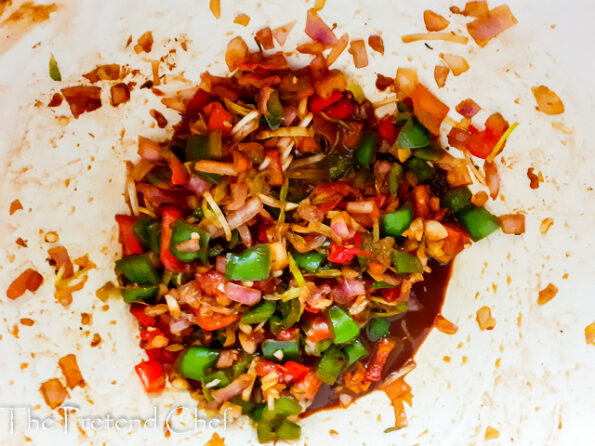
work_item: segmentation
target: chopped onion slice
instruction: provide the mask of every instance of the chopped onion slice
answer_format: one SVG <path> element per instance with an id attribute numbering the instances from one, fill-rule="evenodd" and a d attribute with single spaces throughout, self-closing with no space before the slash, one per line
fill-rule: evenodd
<path id="1" fill-rule="evenodd" d="M 401 38 L 404 43 L 409 43 L 413 42 L 426 40 L 431 41 L 437 41 L 435 40 L 451 42 L 461 44 L 467 44 L 469 39 L 467 37 L 458 35 L 453 33 L 445 32 L 437 32 L 435 33 L 417 33 L 413 34 L 405 35 Z"/>

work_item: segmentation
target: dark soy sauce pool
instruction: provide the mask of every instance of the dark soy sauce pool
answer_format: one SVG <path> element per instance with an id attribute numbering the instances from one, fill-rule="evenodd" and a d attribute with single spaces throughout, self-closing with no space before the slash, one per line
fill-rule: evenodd
<path id="1" fill-rule="evenodd" d="M 415 284 L 412 289 L 410 305 L 420 307 L 415 311 L 408 311 L 394 320 L 391 325 L 390 335 L 392 339 L 396 341 L 396 345 L 383 370 L 383 378 L 392 372 L 400 369 L 408 360 L 413 358 L 416 352 L 431 330 L 436 316 L 440 313 L 451 273 L 451 263 L 444 265 L 431 260 L 428 265 L 432 268 L 432 272 L 424 275 L 424 281 Z M 329 385 L 323 384 L 312 404 L 301 416 L 305 417 L 320 410 L 336 407 L 340 405 L 338 396 Z M 373 347 L 374 343 L 367 338 L 365 331 L 362 331 L 362 340 L 365 344 L 369 352 L 374 353 Z M 371 384 L 369 390 L 353 396 L 358 398 L 376 389 L 383 381 Z"/>

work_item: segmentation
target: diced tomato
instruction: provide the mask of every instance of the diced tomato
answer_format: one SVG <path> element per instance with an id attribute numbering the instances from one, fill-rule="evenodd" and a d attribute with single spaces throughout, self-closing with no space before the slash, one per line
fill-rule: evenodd
<path id="1" fill-rule="evenodd" d="M 305 331 L 308 340 L 312 342 L 318 342 L 325 339 L 332 337 L 332 335 L 327 317 L 322 313 L 317 313 L 316 315 L 308 317 L 306 321 L 306 325 L 307 327 Z"/>
<path id="2" fill-rule="evenodd" d="M 324 109 L 324 113 L 329 117 L 333 119 L 337 119 L 341 120 L 350 117 L 355 111 L 355 106 L 349 99 L 344 98 L 331 105 Z"/>
<path id="3" fill-rule="evenodd" d="M 163 366 L 159 361 L 154 360 L 150 360 L 139 363 L 135 366 L 135 370 L 147 393 L 161 392 L 165 387 L 166 381 Z"/>
<path id="4" fill-rule="evenodd" d="M 291 341 L 296 339 L 299 335 L 299 329 L 297 326 L 293 326 L 289 328 L 282 330 L 277 334 L 277 338 L 278 340 L 287 341 Z"/>
<path id="5" fill-rule="evenodd" d="M 334 91 L 327 99 L 324 99 L 318 95 L 314 95 L 310 98 L 309 103 L 309 107 L 310 111 L 314 113 L 319 112 L 323 110 L 329 106 L 339 101 L 343 96 L 342 92 L 338 91 Z"/>
<path id="6" fill-rule="evenodd" d="M 308 153 L 317 152 L 321 149 L 314 137 L 297 137 L 296 140 L 296 146 L 300 153 Z"/>
<path id="7" fill-rule="evenodd" d="M 268 233 L 267 232 L 271 225 L 263 224 L 259 224 L 258 227 L 258 233 L 257 237 L 258 241 L 262 242 L 263 243 L 269 243 Z"/>
<path id="8" fill-rule="evenodd" d="M 410 201 L 411 197 L 411 184 L 405 179 L 403 179 L 399 184 L 397 194 L 398 196 L 403 202 Z"/>
<path id="9" fill-rule="evenodd" d="M 342 245 L 338 245 L 334 242 L 330 242 L 328 260 L 332 262 L 342 264 L 349 263 L 358 255 L 370 256 L 372 254 L 360 250 L 362 239 L 360 234 L 356 233 L 353 239 L 349 242 L 347 242 Z"/>
<path id="10" fill-rule="evenodd" d="M 412 192 L 413 210 L 415 217 L 426 218 L 430 211 L 430 187 L 426 185 L 419 185 L 414 187 Z"/>
<path id="11" fill-rule="evenodd" d="M 209 131 L 214 131 L 218 130 L 221 131 L 222 136 L 226 137 L 231 134 L 232 126 L 232 114 L 228 111 L 218 102 L 214 101 L 206 105 L 203 110 L 208 119 L 208 124 L 207 126 Z"/>
<path id="12" fill-rule="evenodd" d="M 399 286 L 395 288 L 391 288 L 381 289 L 381 294 L 384 301 L 391 303 L 389 302 L 394 302 L 399 298 L 401 290 Z"/>
<path id="13" fill-rule="evenodd" d="M 349 129 L 342 129 L 342 133 L 343 132 L 341 141 L 344 146 L 350 149 L 355 149 L 359 143 L 361 136 L 363 132 L 364 122 L 357 120 L 351 120 L 345 122 L 349 125 Z"/>
<path id="14" fill-rule="evenodd" d="M 199 89 L 194 95 L 188 103 L 186 109 L 186 116 L 192 121 L 197 118 L 199 113 L 205 105 L 209 103 L 211 99 L 211 95 L 207 92 L 205 90 Z"/>
<path id="15" fill-rule="evenodd" d="M 213 297 L 217 297 L 221 292 L 222 286 L 225 282 L 225 276 L 221 273 L 214 270 L 210 270 L 205 273 L 196 273 L 195 276 L 196 285 L 207 295 Z"/>
<path id="16" fill-rule="evenodd" d="M 197 323 L 203 330 L 212 331 L 228 326 L 240 319 L 241 315 L 237 314 L 224 315 L 220 313 L 214 313 L 210 316 L 204 316 L 199 313 L 196 315 Z"/>
<path id="17" fill-rule="evenodd" d="M 470 243 L 470 237 L 468 233 L 464 228 L 447 223 L 441 223 L 446 229 L 449 235 L 444 240 L 441 248 L 447 258 L 451 259 L 464 249 L 464 247 Z"/>
<path id="18" fill-rule="evenodd" d="M 277 150 L 270 150 L 266 152 L 265 159 L 267 156 L 271 160 L 267 169 L 269 176 L 269 185 L 274 186 L 280 186 L 284 184 L 284 179 L 282 165 L 280 158 L 279 151 Z"/>
<path id="19" fill-rule="evenodd" d="M 156 318 L 152 316 L 146 316 L 145 311 L 146 306 L 141 304 L 132 304 L 130 307 L 130 313 L 138 320 L 139 324 L 143 327 L 154 327 L 156 323 Z"/>
<path id="20" fill-rule="evenodd" d="M 181 218 L 183 215 L 179 209 L 173 206 L 166 205 L 162 209 L 162 223 L 161 246 L 160 258 L 165 268 L 170 271 L 175 272 L 183 272 L 186 268 L 185 264 L 174 256 L 170 251 L 169 247 L 171 239 L 172 231 L 171 226 L 177 218 Z"/>
<path id="21" fill-rule="evenodd" d="M 140 243 L 136 238 L 132 230 L 133 226 L 137 219 L 133 216 L 125 215 L 116 215 L 115 218 L 119 226 L 119 240 L 123 247 L 123 256 L 128 256 L 142 253 L 143 249 Z"/>
<path id="22" fill-rule="evenodd" d="M 312 401 L 315 397 L 322 383 L 323 382 L 319 379 L 314 370 L 308 370 L 305 376 L 300 380 L 295 382 L 292 387 L 293 393 L 297 398 L 301 400 Z"/>
<path id="23" fill-rule="evenodd" d="M 347 182 L 336 182 L 334 183 L 324 183 L 317 186 L 313 191 L 311 195 L 315 201 L 317 208 L 325 214 L 331 210 L 336 208 L 347 195 L 355 196 L 356 194 L 352 187 Z"/>
<path id="24" fill-rule="evenodd" d="M 270 294 L 274 292 L 276 287 L 275 280 L 271 278 L 271 279 L 264 280 L 258 281 L 254 281 L 252 288 L 259 290 L 264 293 Z"/>
<path id="25" fill-rule="evenodd" d="M 376 352 L 373 357 L 368 364 L 366 376 L 367 380 L 372 381 L 380 381 L 382 377 L 382 372 L 383 368 L 391 353 L 395 346 L 395 341 L 391 340 L 387 338 L 384 338 L 378 343 Z"/>
<path id="26" fill-rule="evenodd" d="M 381 120 L 378 125 L 378 132 L 381 138 L 382 138 L 392 145 L 396 141 L 398 134 L 397 129 L 393 123 L 393 116 L 389 115 Z"/>

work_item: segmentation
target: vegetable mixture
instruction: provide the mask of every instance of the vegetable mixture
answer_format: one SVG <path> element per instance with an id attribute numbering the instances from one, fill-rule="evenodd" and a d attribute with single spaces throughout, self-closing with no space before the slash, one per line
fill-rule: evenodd
<path id="1" fill-rule="evenodd" d="M 253 418 L 260 442 L 297 439 L 301 434 L 297 420 L 324 385 L 350 400 L 387 378 L 386 365 L 406 341 L 389 336 L 392 328 L 407 313 L 412 287 L 430 273 L 434 265 L 447 264 L 463 249 L 499 229 L 501 221 L 475 200 L 467 186 L 472 183 L 468 161 L 451 155 L 439 145 L 440 126 L 450 110 L 407 70 L 400 70 L 392 88 L 396 111 L 379 118 L 359 87 L 345 73 L 331 69 L 321 50 L 341 43 L 327 39 L 329 30 L 309 16 L 320 49 L 307 67 L 293 68 L 281 53 L 250 52 L 241 37 L 229 43 L 225 59 L 233 74 L 221 78 L 204 72 L 200 86 L 172 100 L 182 115 L 171 140 L 158 142 L 139 137 L 139 161 L 129 169 L 127 192 L 132 215 L 116 215 L 124 255 L 115 263 L 122 295 L 139 324 L 141 344 L 149 358 L 135 367 L 146 392 L 162 392 L 168 380 L 177 388 L 189 388 L 204 410 L 218 412 L 229 408 Z M 455 125 L 447 136 L 451 145 L 477 157 L 492 160 L 502 148 L 509 125 L 499 114 L 494 114 L 481 131 L 471 126 Z"/>

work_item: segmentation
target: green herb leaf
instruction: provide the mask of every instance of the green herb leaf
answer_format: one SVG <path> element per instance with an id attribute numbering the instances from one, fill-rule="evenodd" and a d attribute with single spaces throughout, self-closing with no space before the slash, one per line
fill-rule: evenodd
<path id="1" fill-rule="evenodd" d="M 51 57 L 49 63 L 49 75 L 52 80 L 56 81 L 60 81 L 62 80 L 60 71 L 56 60 L 55 59 L 53 54 L 51 54 Z"/>

